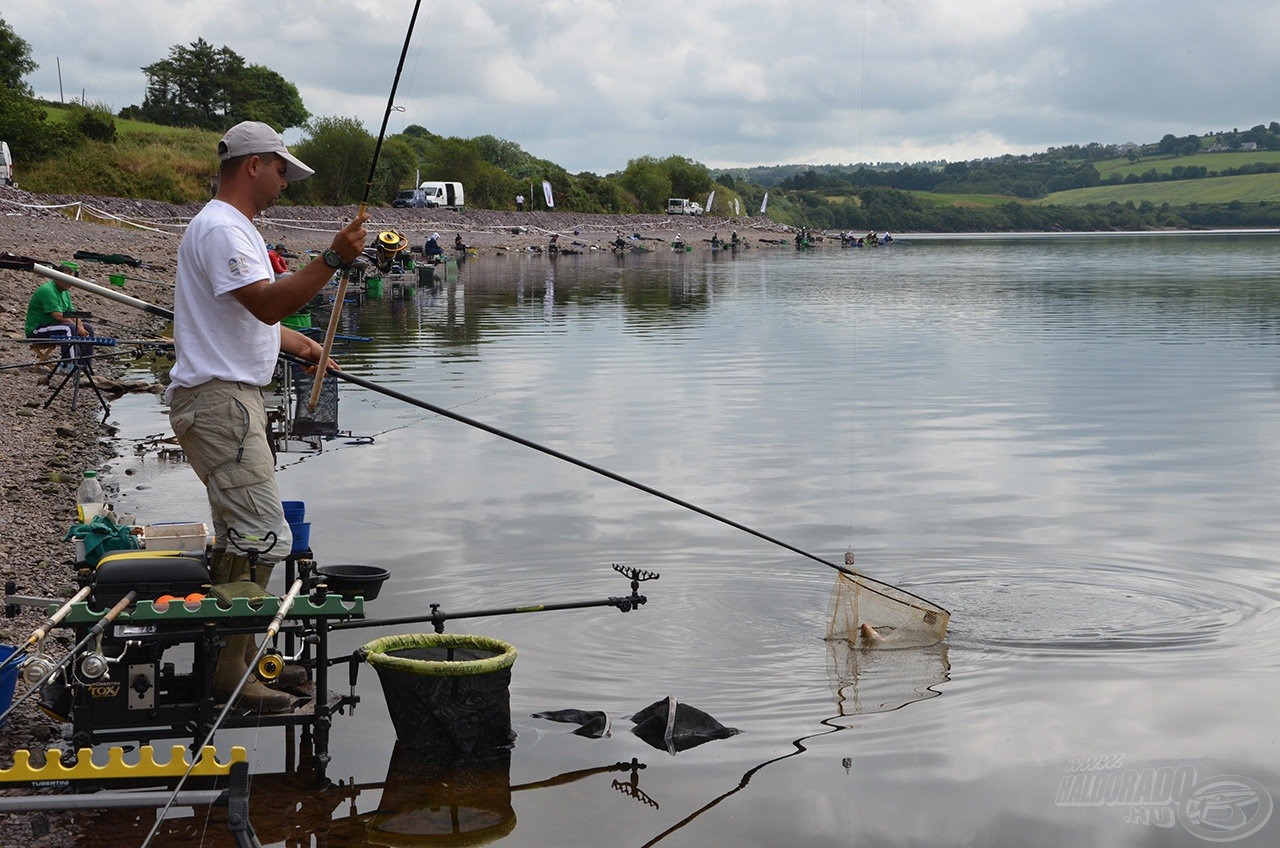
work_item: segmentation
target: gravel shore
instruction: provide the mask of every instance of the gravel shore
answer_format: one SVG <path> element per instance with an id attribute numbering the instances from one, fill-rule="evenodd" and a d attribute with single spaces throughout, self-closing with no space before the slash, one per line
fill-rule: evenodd
<path id="1" fill-rule="evenodd" d="M 62 540 L 75 518 L 75 491 L 83 470 L 101 468 L 117 453 L 114 432 L 91 393 L 81 392 L 76 410 L 71 411 L 69 385 L 46 410 L 42 405 L 52 389 L 43 383 L 47 370 L 22 366 L 35 360 L 32 350 L 22 341 L 27 300 L 43 279 L 29 272 L 0 269 L 0 467 L 3 471 L 3 497 L 0 501 L 0 579 L 15 583 L 18 594 L 67 598 L 76 591 L 71 544 Z M 33 258 L 53 267 L 66 260 L 78 261 L 81 277 L 107 285 L 109 275 L 124 275 L 124 293 L 171 309 L 175 256 L 182 228 L 201 206 L 95 197 L 38 196 L 0 185 L 0 251 Z M 749 241 L 787 238 L 786 228 L 764 221 L 636 215 L 612 216 L 543 211 L 526 213 L 374 208 L 368 228 L 371 233 L 394 229 L 418 246 L 433 232 L 441 233 L 441 245 L 450 246 L 456 233 L 479 252 L 541 249 L 556 232 L 563 248 L 606 247 L 618 234 L 670 241 L 678 234 L 691 244 L 736 231 Z M 276 207 L 257 221 L 265 239 L 298 254 L 327 247 L 332 233 L 356 214 L 356 207 Z M 50 848 L 79 845 L 88 814 L 0 815 L 0 848 L 17 845 Z M 0 769 L 11 767 L 15 749 L 31 748 L 33 766 L 42 764 L 45 746 L 59 741 L 63 727 L 37 710 L 34 697 L 17 709 L 0 731 Z M 124 338 L 151 337 L 164 331 L 163 321 L 126 306 L 73 289 L 76 310 L 91 312 L 96 335 Z M 44 619 L 43 611 L 25 607 L 16 618 L 0 620 L 0 644 L 20 644 Z M 126 255 L 144 263 L 139 267 L 72 259 L 77 252 Z M 51 653 L 61 657 L 72 641 L 59 631 Z M 112 377 L 112 363 L 103 360 L 94 368 L 98 378 Z"/>

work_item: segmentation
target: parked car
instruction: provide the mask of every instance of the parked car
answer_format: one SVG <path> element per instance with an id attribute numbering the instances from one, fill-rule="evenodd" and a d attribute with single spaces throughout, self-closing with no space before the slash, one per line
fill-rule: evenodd
<path id="1" fill-rule="evenodd" d="M 420 188 L 401 190 L 393 201 L 392 206 L 396 208 L 423 208 L 427 206 L 425 194 Z"/>
<path id="2" fill-rule="evenodd" d="M 415 188 L 400 191 L 392 203 L 393 207 L 402 208 L 445 208 L 460 210 L 464 208 L 464 194 L 462 184 L 458 182 L 428 181 Z"/>
<path id="3" fill-rule="evenodd" d="M 669 198 L 667 206 L 667 214 L 672 215 L 690 215 L 699 216 L 703 215 L 704 211 L 701 205 L 696 202 L 683 198 Z"/>
<path id="4" fill-rule="evenodd" d="M 6 142 L 0 140 L 0 184 L 11 186 L 15 184 L 12 159 L 9 147 Z"/>

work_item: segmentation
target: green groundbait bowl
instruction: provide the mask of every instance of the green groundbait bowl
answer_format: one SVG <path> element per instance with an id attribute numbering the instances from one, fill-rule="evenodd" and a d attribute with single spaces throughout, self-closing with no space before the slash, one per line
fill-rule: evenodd
<path id="1" fill-rule="evenodd" d="M 508 643 L 487 637 L 452 634 L 409 634 L 380 638 L 363 645 L 359 652 L 377 671 L 398 741 L 410 749 L 437 754 L 478 754 L 510 747 L 516 737 L 511 727 L 509 685 L 517 650 Z"/>

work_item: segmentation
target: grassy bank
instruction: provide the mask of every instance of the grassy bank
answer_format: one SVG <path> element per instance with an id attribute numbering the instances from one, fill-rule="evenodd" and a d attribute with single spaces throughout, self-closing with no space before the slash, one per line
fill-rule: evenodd
<path id="1" fill-rule="evenodd" d="M 1083 206 L 1091 204 L 1104 205 L 1114 202 L 1140 204 L 1146 201 L 1158 206 L 1166 203 L 1174 207 L 1214 204 L 1280 202 L 1280 173 L 1208 178 L 1204 179 L 1105 186 L 1056 192 L 1036 201 L 1037 205 Z"/>
<path id="2" fill-rule="evenodd" d="M 126 119 L 114 118 L 117 136 L 115 143 L 89 140 L 53 159 L 23 163 L 19 175 L 22 188 L 36 193 L 77 194 L 145 198 L 174 203 L 197 201 L 208 197 L 208 184 L 217 163 L 213 154 L 220 136 L 215 132 L 186 128 L 168 127 Z M 41 103 L 50 123 L 65 122 L 73 116 L 72 108 Z"/>

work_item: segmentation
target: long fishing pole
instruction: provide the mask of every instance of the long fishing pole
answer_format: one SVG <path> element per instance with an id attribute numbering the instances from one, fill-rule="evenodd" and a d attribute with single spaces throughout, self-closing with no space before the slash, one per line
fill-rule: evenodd
<path id="1" fill-rule="evenodd" d="M 398 62 L 372 159 L 357 217 L 365 213 L 390 115 L 394 108 L 395 96 L 409 48 L 421 1 L 416 0 Z M 317 366 L 317 373 L 323 374 L 327 367 L 339 324 L 347 287 L 350 267 L 345 265 L 340 272 L 337 292 Z M 307 405 L 308 411 L 315 412 L 322 389 L 323 380 L 315 380 Z"/>
<path id="2" fill-rule="evenodd" d="M 329 369 L 325 374 L 451 419 L 569 463 L 695 512 L 849 575 L 863 577 L 860 573 L 721 515 L 653 487 L 555 449 L 445 408 L 340 370 Z M 309 367 L 315 364 L 301 357 L 282 352 L 281 356 L 288 361 Z"/>
<path id="3" fill-rule="evenodd" d="M 60 623 L 70 612 L 75 603 L 85 600 L 90 594 L 93 589 L 89 586 L 85 586 L 63 604 L 32 632 L 21 646 L 16 647 L 13 651 L 0 665 L 0 672 L 24 654 L 27 649 L 43 640 L 49 631 Z"/>
<path id="4" fill-rule="evenodd" d="M 78 643 L 58 662 L 51 667 L 41 679 L 32 684 L 22 696 L 14 700 L 10 706 L 0 716 L 0 724 L 20 705 L 37 692 L 77 655 L 76 654 L 99 635 L 122 613 L 133 603 L 137 596 L 137 591 L 130 591 L 98 621 Z"/>
<path id="5" fill-rule="evenodd" d="M 461 414 L 340 370 L 329 369 L 325 374 L 481 430 L 577 466 L 687 509 L 836 570 L 841 573 L 872 583 L 879 582 L 855 570 L 804 550 L 796 546 L 687 501 L 609 470 Z M 172 312 L 98 285 L 73 277 L 43 266 L 35 265 L 32 269 L 35 273 L 67 282 L 71 285 L 171 319 Z M 317 363 L 283 352 L 279 355 L 286 360 L 309 368 Z M 929 609 L 937 608 L 935 604 L 899 587 L 893 587 L 896 591 L 920 601 Z M 874 586 L 865 586 L 872 591 L 877 591 Z M 314 384 L 319 385 L 324 381 L 317 379 Z"/>
<path id="6" fill-rule="evenodd" d="M 167 802 L 157 815 L 155 823 L 139 848 L 148 848 L 162 825 L 165 816 L 175 802 L 185 782 L 204 755 L 205 750 L 212 742 L 214 736 L 229 714 L 241 692 L 256 668 L 268 645 L 278 632 L 284 618 L 291 608 L 303 585 L 303 580 L 300 578 L 295 580 L 286 595 L 281 598 L 279 609 L 266 630 L 263 640 L 244 674 L 240 679 L 227 699 L 223 709 L 209 729 L 204 740 L 197 749 L 199 754 L 192 757 L 192 760 L 175 786 Z"/>

